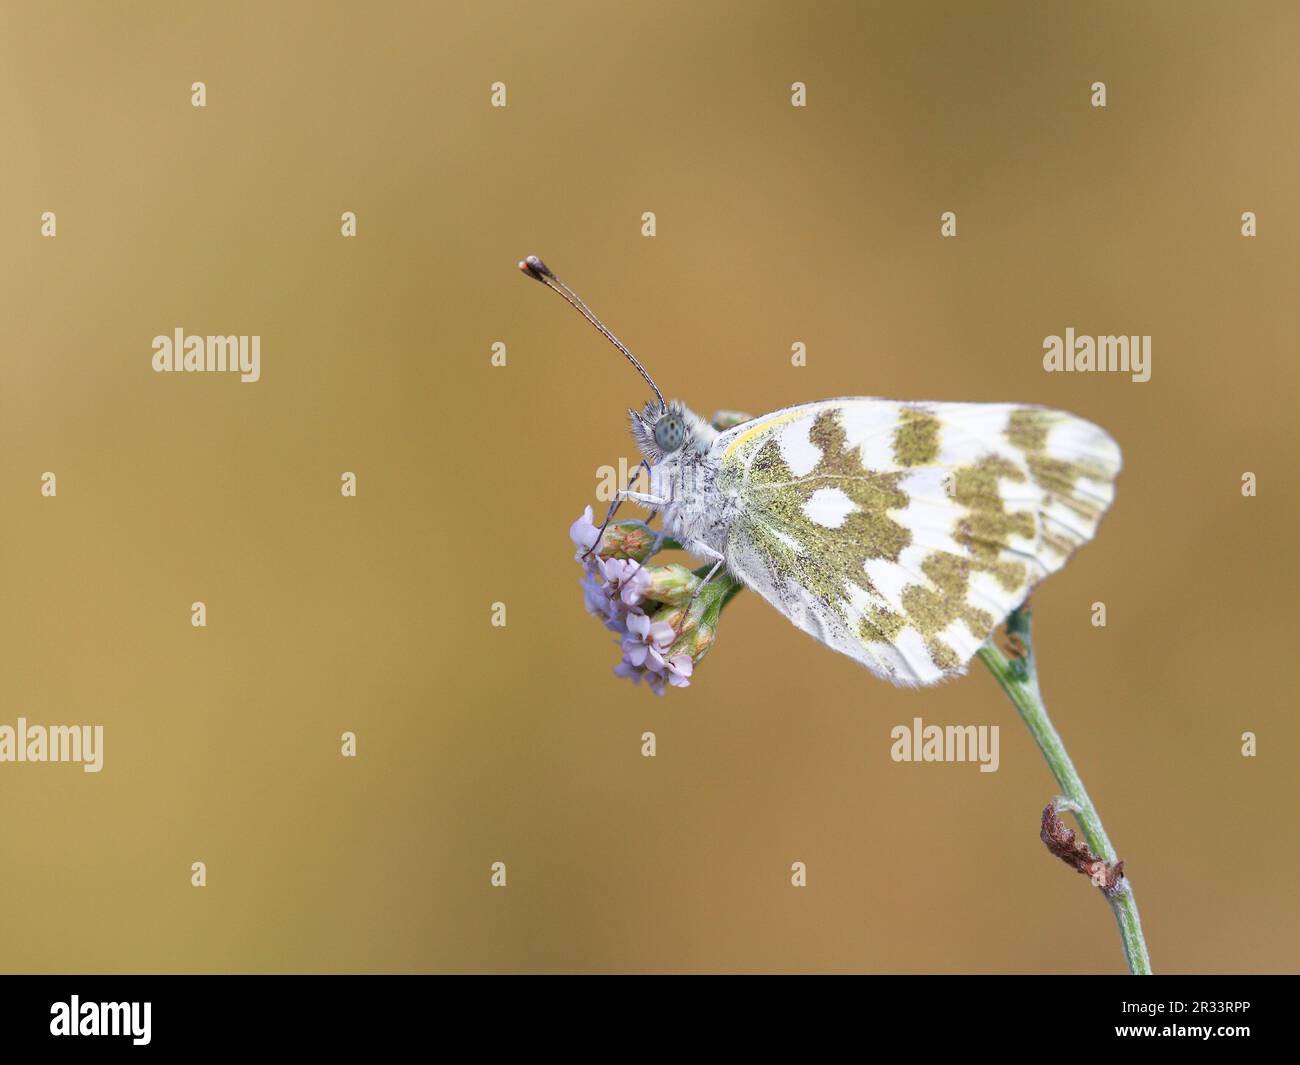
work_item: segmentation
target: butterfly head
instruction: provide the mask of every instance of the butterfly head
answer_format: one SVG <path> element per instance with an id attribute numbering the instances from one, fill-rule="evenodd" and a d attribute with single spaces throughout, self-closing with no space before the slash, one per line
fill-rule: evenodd
<path id="1" fill-rule="evenodd" d="M 703 420 L 675 399 L 662 408 L 649 402 L 642 411 L 629 410 L 633 437 L 643 455 L 653 465 L 671 456 L 694 449 L 712 436 Z"/>

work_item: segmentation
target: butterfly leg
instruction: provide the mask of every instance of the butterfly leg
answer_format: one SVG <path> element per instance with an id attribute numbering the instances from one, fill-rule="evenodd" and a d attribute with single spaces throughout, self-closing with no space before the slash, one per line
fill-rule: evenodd
<path id="1" fill-rule="evenodd" d="M 616 501 L 630 500 L 639 502 L 649 507 L 663 507 L 670 501 L 656 496 L 624 490 L 620 490 L 616 497 Z M 664 530 L 656 532 L 652 547 L 644 558 L 648 558 L 658 552 L 666 536 Z M 628 576 L 634 575 L 645 563 L 645 559 L 641 559 L 634 570 Z M 649 529 L 649 522 L 653 520 L 654 512 L 645 523 Z"/>
<path id="2" fill-rule="evenodd" d="M 701 591 L 713 578 L 725 562 L 724 556 L 707 545 L 698 542 L 688 545 L 688 549 L 696 553 L 704 555 L 715 560 L 713 565 L 706 575 L 694 591 L 683 616 L 683 620 L 688 617 L 693 606 Z"/>
<path id="3" fill-rule="evenodd" d="M 625 580 L 635 575 L 637 571 L 645 565 L 648 560 L 658 553 L 668 536 L 668 531 L 664 528 L 657 530 L 649 528 L 659 511 L 655 511 L 644 523 L 648 531 L 654 533 L 654 538 L 649 550 L 642 558 L 637 560 L 637 566 L 626 576 Z"/>
<path id="4" fill-rule="evenodd" d="M 616 497 L 611 503 L 607 511 L 606 517 L 597 531 L 597 535 L 592 544 L 579 558 L 584 560 L 592 553 L 601 542 L 605 531 L 621 504 L 622 500 Z"/>
<path id="5" fill-rule="evenodd" d="M 637 502 L 650 507 L 662 507 L 667 505 L 671 500 L 646 493 L 634 492 L 626 490 L 620 490 L 616 498 L 620 501 L 629 500 Z"/>
<path id="6" fill-rule="evenodd" d="M 606 516 L 598 531 L 594 542 L 580 558 L 586 559 L 600 543 L 606 529 L 612 520 L 621 504 L 627 496 L 621 490 L 611 503 Z M 628 480 L 628 484 L 634 483 L 640 473 L 640 469 L 644 467 L 649 475 L 650 466 L 647 460 L 642 459 L 635 471 Z"/>
<path id="7" fill-rule="evenodd" d="M 699 543 L 692 545 L 698 552 L 714 559 L 713 565 L 696 590 L 695 595 L 698 596 L 699 592 L 710 582 L 724 563 L 725 559 L 723 555 Z"/>
<path id="8" fill-rule="evenodd" d="M 629 488 L 617 490 L 615 498 L 617 501 L 630 500 L 638 502 L 651 507 L 660 507 L 666 505 L 669 501 L 647 493 L 634 492 L 630 490 L 630 486 L 638 480 L 642 467 L 646 470 L 648 481 L 652 469 L 647 459 L 642 459 L 635 470 L 629 477 L 627 483 Z"/>

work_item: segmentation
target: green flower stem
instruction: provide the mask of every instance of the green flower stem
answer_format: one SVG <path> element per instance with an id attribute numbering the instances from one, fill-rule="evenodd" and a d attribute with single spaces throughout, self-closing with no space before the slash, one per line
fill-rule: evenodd
<path id="1" fill-rule="evenodd" d="M 1113 867 L 1119 860 L 1095 807 L 1061 739 L 1049 717 L 1040 692 L 1031 635 L 1031 611 L 1024 609 L 1013 612 L 1006 621 L 1007 634 L 1021 644 L 1024 654 L 1010 660 L 991 640 L 977 652 L 1012 702 L 1039 747 L 1063 794 L 1056 805 L 1061 812 L 1073 812 L 1093 853 Z M 1103 892 L 1115 914 L 1129 970 L 1133 975 L 1150 975 L 1152 970 L 1133 891 L 1128 878 L 1123 876 L 1110 894 Z M 703 623 L 715 628 L 720 612 L 743 586 L 724 571 L 717 573 L 691 611 L 701 613 Z M 674 550 L 681 545 L 667 538 L 660 546 Z M 707 564 L 692 572 L 702 578 L 712 567 Z"/>
<path id="2" fill-rule="evenodd" d="M 704 591 L 703 596 L 709 596 L 716 601 L 716 611 L 714 611 L 714 623 L 722 608 L 726 606 L 737 593 L 743 589 L 744 585 L 730 576 L 724 569 L 720 569 L 714 576 L 709 585 Z M 703 579 L 713 568 L 712 564 L 706 564 L 693 571 L 694 575 Z"/>
<path id="3" fill-rule="evenodd" d="M 1093 853 L 1113 866 L 1118 858 L 1095 807 L 1058 733 L 1050 720 L 1040 692 L 1031 637 L 1031 611 L 1025 609 L 1011 613 L 1006 624 L 1008 635 L 1018 640 L 1024 650 L 1023 656 L 1009 659 L 991 640 L 977 652 L 1010 699 L 1039 747 L 1062 792 L 1061 810 L 1073 812 Z M 1151 975 L 1151 965 L 1131 884 L 1125 876 L 1108 898 L 1117 921 L 1129 970 L 1133 975 Z"/>

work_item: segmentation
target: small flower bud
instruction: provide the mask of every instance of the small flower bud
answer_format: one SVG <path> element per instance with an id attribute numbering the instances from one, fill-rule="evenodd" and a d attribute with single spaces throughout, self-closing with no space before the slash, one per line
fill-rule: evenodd
<path id="1" fill-rule="evenodd" d="M 638 561 L 643 561 L 655 552 L 657 534 L 648 528 L 644 522 L 629 520 L 610 523 L 606 529 L 597 548 L 597 553 L 603 558 L 632 559 Z"/>
<path id="2" fill-rule="evenodd" d="M 723 570 L 705 585 L 706 568 L 693 571 L 679 564 L 649 565 L 644 564 L 661 546 L 676 550 L 681 545 L 639 521 L 612 522 L 600 537 L 589 506 L 569 531 L 584 569 L 582 584 L 586 608 L 618 636 L 623 659 L 615 668 L 615 674 L 638 683 L 643 679 L 655 694 L 661 695 L 670 687 L 688 687 L 696 664 L 707 654 L 715 641 L 720 611 L 741 586 Z M 589 551 L 599 537 L 599 551 Z"/>
<path id="3" fill-rule="evenodd" d="M 700 578 L 687 568 L 679 564 L 670 564 L 661 566 L 645 566 L 650 579 L 641 593 L 646 598 L 672 606 L 681 606 L 690 602 L 701 582 Z"/>
<path id="4" fill-rule="evenodd" d="M 716 639 L 717 626 L 719 611 L 706 590 L 689 606 L 669 607 L 655 615 L 655 620 L 663 620 L 672 624 L 677 635 L 674 641 L 668 649 L 667 655 L 685 654 L 694 662 L 699 662 L 712 647 Z M 661 618 L 665 611 L 672 612 Z"/>

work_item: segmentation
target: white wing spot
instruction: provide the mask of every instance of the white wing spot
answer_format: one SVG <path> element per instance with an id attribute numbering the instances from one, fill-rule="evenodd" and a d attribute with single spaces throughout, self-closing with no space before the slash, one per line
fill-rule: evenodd
<path id="1" fill-rule="evenodd" d="M 899 469 L 893 457 L 893 433 L 899 422 L 900 404 L 882 400 L 874 400 L 867 403 L 845 405 L 840 412 L 840 420 L 845 432 L 847 448 L 859 447 L 864 469 L 882 472 L 891 472 Z"/>
<path id="2" fill-rule="evenodd" d="M 918 683 L 925 685 L 932 684 L 942 678 L 944 672 L 935 665 L 926 646 L 924 638 L 918 630 L 909 625 L 901 630 L 893 643 Z"/>
<path id="3" fill-rule="evenodd" d="M 937 634 L 939 641 L 952 648 L 959 658 L 964 662 L 976 653 L 982 644 L 983 640 L 973 635 L 964 621 L 952 621 L 944 630 Z"/>
<path id="4" fill-rule="evenodd" d="M 820 488 L 813 492 L 803 506 L 803 511 L 808 519 L 827 528 L 836 529 L 841 527 L 849 514 L 856 508 L 854 503 L 840 488 Z"/>
<path id="5" fill-rule="evenodd" d="M 803 477 L 812 472 L 822 458 L 822 451 L 810 440 L 810 432 L 813 422 L 812 417 L 803 417 L 792 422 L 780 431 L 778 445 L 781 457 L 794 476 Z"/>
<path id="6" fill-rule="evenodd" d="M 904 567 L 887 559 L 871 558 L 864 563 L 864 571 L 879 595 L 890 609 L 897 612 L 902 612 L 901 596 L 903 591 L 909 584 L 916 583 Z"/>
<path id="7" fill-rule="evenodd" d="M 967 509 L 951 499 L 949 492 L 950 472 L 938 467 L 920 469 L 900 480 L 899 489 L 908 499 L 907 507 L 888 511 L 889 517 L 906 528 L 911 534 L 911 547 L 922 547 L 928 551 L 942 551 L 964 558 L 969 558 L 969 550 L 954 539 L 952 533 L 968 514 Z"/>

